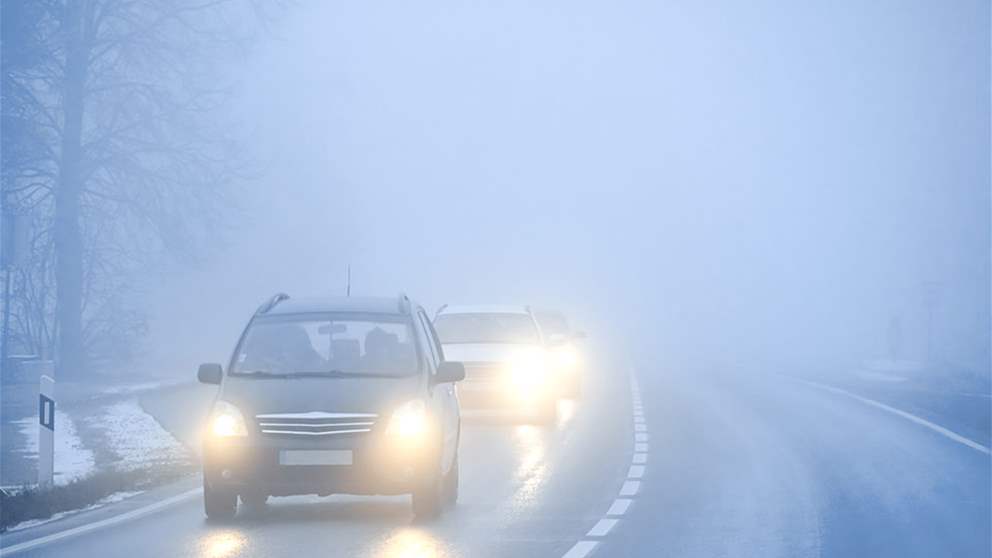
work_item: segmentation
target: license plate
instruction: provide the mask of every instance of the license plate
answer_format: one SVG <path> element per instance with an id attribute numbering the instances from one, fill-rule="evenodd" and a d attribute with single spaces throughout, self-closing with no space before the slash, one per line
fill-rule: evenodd
<path id="1" fill-rule="evenodd" d="M 281 450 L 279 453 L 279 465 L 353 465 L 353 456 L 351 450 Z"/>

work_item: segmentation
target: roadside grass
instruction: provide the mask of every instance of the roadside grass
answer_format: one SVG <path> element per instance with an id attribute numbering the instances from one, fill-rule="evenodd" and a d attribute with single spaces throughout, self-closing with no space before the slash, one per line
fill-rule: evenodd
<path id="1" fill-rule="evenodd" d="M 82 509 L 92 505 L 116 493 L 144 490 L 181 478 L 195 472 L 196 468 L 194 464 L 170 464 L 165 467 L 147 468 L 121 471 L 115 470 L 100 471 L 64 485 L 58 485 L 44 489 L 28 486 L 7 494 L 0 493 L 0 533 L 23 521 L 47 519 L 58 513 Z"/>

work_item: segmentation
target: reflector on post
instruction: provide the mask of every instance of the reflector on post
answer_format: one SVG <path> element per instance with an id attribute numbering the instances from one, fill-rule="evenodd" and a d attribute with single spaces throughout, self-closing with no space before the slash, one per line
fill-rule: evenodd
<path id="1" fill-rule="evenodd" d="M 38 484 L 42 487 L 48 487 L 53 484 L 54 470 L 54 442 L 55 418 L 54 379 L 46 375 L 41 375 L 40 380 L 39 407 L 38 463 Z"/>

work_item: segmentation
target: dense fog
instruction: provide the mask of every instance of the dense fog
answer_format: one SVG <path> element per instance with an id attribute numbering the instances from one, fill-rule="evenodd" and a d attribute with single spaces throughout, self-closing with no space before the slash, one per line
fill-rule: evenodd
<path id="1" fill-rule="evenodd" d="M 140 302 L 150 307 L 148 371 L 188 374 L 199 360 L 224 360 L 253 308 L 272 293 L 344 294 L 349 265 L 354 294 L 391 294 L 404 290 L 432 309 L 447 302 L 518 302 L 562 308 L 595 338 L 620 341 L 615 350 L 657 347 L 664 366 L 816 366 L 875 358 L 927 359 L 928 314 L 933 316 L 931 358 L 989 372 L 989 5 L 979 2 L 694 3 L 469 3 L 457 5 L 302 2 L 278 18 L 228 71 L 239 93 L 229 110 L 261 172 L 236 183 L 222 229 L 201 267 L 176 264 L 144 285 Z"/>

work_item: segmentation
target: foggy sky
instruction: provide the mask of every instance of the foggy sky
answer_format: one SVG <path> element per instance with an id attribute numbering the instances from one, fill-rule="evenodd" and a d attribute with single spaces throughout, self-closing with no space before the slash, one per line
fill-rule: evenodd
<path id="1" fill-rule="evenodd" d="M 887 323 L 898 315 L 906 326 L 907 358 L 922 358 L 925 282 L 938 284 L 939 348 L 948 359 L 988 365 L 990 174 L 989 6 L 987 2 L 460 2 L 456 3 L 300 2 L 235 69 L 241 96 L 233 110 L 267 172 L 238 186 L 241 213 L 232 213 L 232 232 L 203 269 L 177 268 L 148 288 L 153 314 L 149 345 L 163 366 L 190 367 L 200 360 L 226 360 L 244 322 L 262 299 L 281 289 L 294 295 L 343 293 L 346 266 L 352 265 L 355 293 L 392 294 L 404 289 L 431 309 L 444 302 L 518 302 L 563 307 L 599 337 L 623 336 L 631 346 L 658 346 L 670 363 L 820 362 L 883 355 Z"/>

